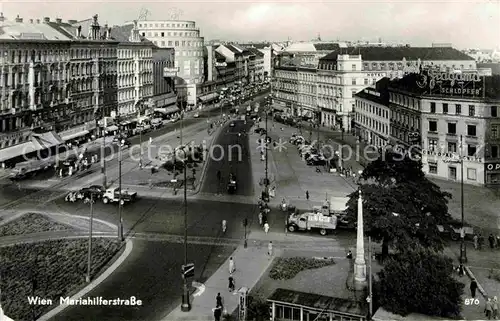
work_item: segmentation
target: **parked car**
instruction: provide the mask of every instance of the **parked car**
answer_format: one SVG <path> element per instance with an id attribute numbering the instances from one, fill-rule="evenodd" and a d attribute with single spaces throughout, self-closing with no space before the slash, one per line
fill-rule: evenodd
<path id="1" fill-rule="evenodd" d="M 120 191 L 118 187 L 114 187 L 116 188 L 110 188 L 105 191 L 102 198 L 104 204 L 113 203 L 117 202 L 121 199 L 121 205 L 122 205 L 129 202 L 135 201 L 135 200 L 137 196 L 137 192 L 130 192 L 126 190 L 122 190 L 121 194 L 121 198 L 119 191 Z"/>

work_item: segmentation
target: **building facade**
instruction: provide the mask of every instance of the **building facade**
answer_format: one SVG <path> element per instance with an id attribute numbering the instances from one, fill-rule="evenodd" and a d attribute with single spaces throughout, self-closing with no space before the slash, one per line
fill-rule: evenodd
<path id="1" fill-rule="evenodd" d="M 206 68 L 205 70 L 206 80 L 203 86 L 201 95 L 200 97 L 201 103 L 208 103 L 214 100 L 218 97 L 217 93 L 222 89 L 234 86 L 239 80 L 235 61 L 233 61 L 220 53 L 216 50 L 217 46 L 206 46 L 205 59 L 205 64 Z"/>
<path id="2" fill-rule="evenodd" d="M 248 48 L 249 51 L 253 54 L 255 58 L 254 67 L 254 77 L 253 82 L 263 82 L 265 79 L 264 66 L 265 62 L 264 57 L 265 59 L 265 54 L 259 50 L 255 48 Z"/>
<path id="3" fill-rule="evenodd" d="M 274 72 L 274 78 L 272 82 L 272 92 L 273 94 L 272 103 L 274 110 L 280 111 L 292 115 L 294 111 L 299 111 L 299 98 L 297 93 L 299 85 L 297 67 L 292 65 L 276 66 Z"/>
<path id="4" fill-rule="evenodd" d="M 164 109 L 164 113 L 175 113 L 180 109 L 176 106 L 177 98 L 175 91 L 175 77 L 165 77 L 165 70 L 170 71 L 168 70 L 178 71 L 175 67 L 175 50 L 172 48 L 161 48 L 155 47 L 153 50 L 153 102 L 155 109 Z"/>
<path id="5" fill-rule="evenodd" d="M 356 132 L 362 140 L 380 147 L 387 145 L 395 146 L 398 150 L 408 152 L 422 160 L 424 172 L 430 176 L 457 181 L 463 180 L 465 184 L 490 185 L 500 185 L 500 89 L 500 76 L 484 75 L 477 71 L 447 72 L 437 68 L 428 67 L 417 73 L 411 73 L 399 79 L 392 79 L 386 87 L 379 87 L 375 90 L 370 89 L 356 94 Z M 389 136 L 387 132 L 387 112 L 389 112 Z M 386 140 L 373 141 L 376 136 L 380 136 Z"/>
<path id="6" fill-rule="evenodd" d="M 204 39 L 200 34 L 200 29 L 196 25 L 194 21 L 168 20 L 158 20 L 152 21 L 147 20 L 138 22 L 138 27 L 142 36 L 153 42 L 157 46 L 161 48 L 175 48 L 175 66 L 178 70 L 176 78 L 176 87 L 181 97 L 185 97 L 186 102 L 193 107 L 196 103 L 197 97 L 197 92 L 204 80 L 203 70 L 204 70 L 203 60 L 204 46 Z"/>
<path id="7" fill-rule="evenodd" d="M 468 71 L 477 69 L 476 62 L 470 57 L 451 47 L 407 47 L 358 47 L 338 48 L 319 60 L 319 81 L 326 89 L 325 94 L 320 94 L 320 101 L 326 104 L 325 108 L 336 116 L 331 118 L 324 114 L 326 123 L 351 132 L 354 128 L 353 120 L 355 101 L 355 93 L 366 87 L 374 85 L 382 77 L 397 78 L 402 77 L 406 74 L 417 71 L 422 66 L 431 66 L 443 71 L 454 70 Z M 335 123 L 331 123 L 329 119 L 334 119 Z"/>
<path id="8" fill-rule="evenodd" d="M 116 86 L 116 67 L 117 43 L 110 38 L 108 28 L 99 26 L 96 16 L 91 20 L 85 32 L 81 26 L 74 26 L 59 19 L 52 21 L 47 17 L 42 20 L 24 22 L 21 17 L 11 21 L 0 15 L 1 66 L 2 76 L 0 80 L 0 161 L 8 164 L 15 160 L 20 161 L 20 157 L 30 157 L 37 153 L 53 149 L 67 141 L 88 137 L 96 130 L 95 113 L 109 115 L 116 106 L 117 91 Z"/>

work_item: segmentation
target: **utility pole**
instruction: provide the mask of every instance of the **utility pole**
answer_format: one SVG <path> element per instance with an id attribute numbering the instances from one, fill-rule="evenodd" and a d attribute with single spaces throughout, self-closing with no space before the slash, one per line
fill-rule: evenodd
<path id="1" fill-rule="evenodd" d="M 188 253 L 187 249 L 188 245 L 187 240 L 187 231 L 188 227 L 187 220 L 187 167 L 186 151 L 184 146 L 181 147 L 184 153 L 184 158 L 183 162 L 184 170 L 184 198 L 183 202 L 184 220 L 184 264 L 187 265 L 188 263 Z M 181 311 L 186 312 L 191 311 L 191 306 L 190 302 L 189 291 L 187 281 L 187 277 L 183 277 L 183 295 L 182 300 Z"/>
<path id="2" fill-rule="evenodd" d="M 367 300 L 369 304 L 369 320 L 371 320 L 373 313 L 373 303 L 372 284 L 372 249 L 371 236 L 368 237 L 369 245 L 369 292 Z"/>
<path id="3" fill-rule="evenodd" d="M 460 135 L 460 152 L 459 156 L 460 156 L 461 178 L 461 244 L 460 249 L 461 247 L 460 256 L 460 261 L 461 263 L 465 263 L 469 260 L 467 260 L 465 240 L 464 219 L 464 170 L 463 147 L 463 137 L 464 136 Z"/>
<path id="4" fill-rule="evenodd" d="M 122 149 L 124 142 L 121 136 L 121 124 L 119 124 L 119 153 L 118 157 L 119 157 L 118 161 L 119 169 L 118 177 L 119 185 L 119 193 L 118 212 L 118 216 L 119 220 L 118 225 L 118 240 L 123 243 L 123 234 L 122 213 L 122 208 L 123 204 L 122 197 Z M 142 146 L 141 144 L 141 148 L 142 150 Z"/>
<path id="5" fill-rule="evenodd" d="M 268 114 L 267 110 L 270 108 L 270 104 L 268 99 L 266 102 L 266 106 L 265 111 L 266 109 L 265 116 L 265 128 L 266 134 L 264 135 L 265 143 L 265 189 L 266 197 L 269 198 L 269 188 L 268 167 L 268 118 Z"/>
<path id="6" fill-rule="evenodd" d="M 89 230 L 88 251 L 87 273 L 86 278 L 86 282 L 89 283 L 91 279 L 91 267 L 92 249 L 92 245 L 93 225 L 93 212 L 94 194 L 95 193 L 91 192 L 90 205 L 90 211 Z"/>

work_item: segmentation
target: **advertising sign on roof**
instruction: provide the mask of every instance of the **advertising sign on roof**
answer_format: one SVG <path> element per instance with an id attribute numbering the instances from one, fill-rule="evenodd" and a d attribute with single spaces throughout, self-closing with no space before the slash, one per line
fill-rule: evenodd
<path id="1" fill-rule="evenodd" d="M 476 72 L 466 72 L 458 71 L 444 72 L 431 69 L 427 69 L 419 73 L 416 83 L 419 88 L 426 89 L 428 94 L 435 95 L 455 96 L 466 97 L 478 97 L 482 96 L 484 92 L 483 87 L 483 78 Z"/>

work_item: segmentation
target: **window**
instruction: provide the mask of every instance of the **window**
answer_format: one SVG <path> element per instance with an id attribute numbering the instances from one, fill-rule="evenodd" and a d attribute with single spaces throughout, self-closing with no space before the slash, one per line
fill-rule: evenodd
<path id="1" fill-rule="evenodd" d="M 352 64 L 352 71 L 356 71 L 356 64 Z"/>
<path id="2" fill-rule="evenodd" d="M 164 37 L 165 35 L 165 33 L 163 32 L 161 32 L 161 37 Z"/>
<path id="3" fill-rule="evenodd" d="M 492 146 L 491 147 L 491 157 L 494 158 L 498 158 L 498 146 L 494 145 Z"/>
<path id="4" fill-rule="evenodd" d="M 457 151 L 457 143 L 455 142 L 448 142 L 448 146 L 447 146 L 448 148 L 447 149 L 449 153 L 456 153 Z"/>
<path id="5" fill-rule="evenodd" d="M 491 117 L 498 117 L 498 115 L 497 106 L 491 106 Z"/>
<path id="6" fill-rule="evenodd" d="M 430 139 L 428 140 L 429 144 L 429 148 L 427 148 L 431 151 L 433 151 L 437 149 L 437 139 Z"/>
<path id="7" fill-rule="evenodd" d="M 435 102 L 431 102 L 430 105 L 430 112 L 432 113 L 436 113 L 436 104 Z"/>
<path id="8" fill-rule="evenodd" d="M 467 135 L 470 136 L 476 136 L 476 125 L 467 125 Z"/>
<path id="9" fill-rule="evenodd" d="M 437 121 L 431 120 L 429 122 L 429 131 L 433 132 L 437 132 Z"/>
<path id="10" fill-rule="evenodd" d="M 476 174 L 477 176 L 476 169 L 474 168 L 467 168 L 467 179 L 470 180 L 476 180 L 477 178 Z"/>
<path id="11" fill-rule="evenodd" d="M 455 135 L 456 133 L 456 123 L 448 123 L 448 134 L 450 134 Z"/>
<path id="12" fill-rule="evenodd" d="M 474 145 L 468 144 L 467 147 L 467 156 L 475 156 L 475 155 L 477 151 L 477 149 L 476 145 Z"/>
<path id="13" fill-rule="evenodd" d="M 461 114 L 461 106 L 460 104 L 456 104 L 455 107 L 455 112 L 457 115 Z"/>
<path id="14" fill-rule="evenodd" d="M 448 105 L 447 103 L 443 103 L 443 114 L 447 114 L 448 112 Z"/>
<path id="15" fill-rule="evenodd" d="M 432 174 L 437 174 L 437 163 L 433 163 L 429 162 L 429 173 Z"/>
<path id="16" fill-rule="evenodd" d="M 353 78 L 352 81 L 352 85 L 356 85 L 356 78 Z"/>
<path id="17" fill-rule="evenodd" d="M 470 117 L 474 117 L 475 115 L 475 106 L 473 105 L 469 105 L 469 115 Z"/>
<path id="18" fill-rule="evenodd" d="M 498 138 L 498 126 L 492 126 L 491 129 L 491 138 Z"/>
<path id="19" fill-rule="evenodd" d="M 368 79 L 365 78 L 364 81 L 364 85 L 368 85 Z"/>

